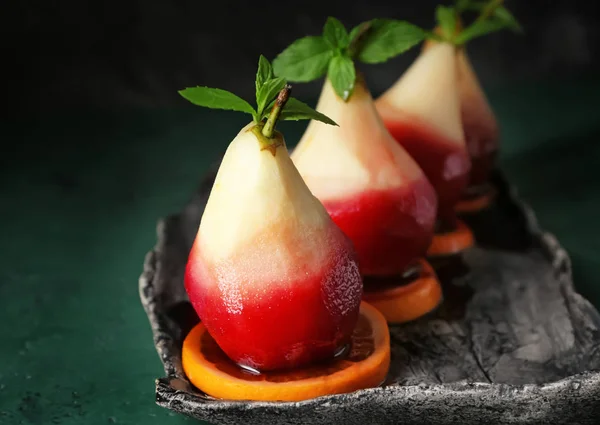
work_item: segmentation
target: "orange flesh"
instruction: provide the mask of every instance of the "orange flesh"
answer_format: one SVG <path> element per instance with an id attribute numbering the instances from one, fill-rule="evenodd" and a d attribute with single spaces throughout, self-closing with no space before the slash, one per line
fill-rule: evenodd
<path id="1" fill-rule="evenodd" d="M 365 282 L 365 290 L 362 298 L 379 310 L 384 316 L 389 323 L 398 324 L 412 321 L 434 310 L 442 301 L 443 296 L 441 286 L 433 269 L 427 261 L 419 259 L 420 272 L 416 279 L 406 285 L 398 286 L 393 286 L 388 289 L 378 290 L 375 288 L 368 288 L 368 284 Z"/>
<path id="2" fill-rule="evenodd" d="M 430 246 L 427 253 L 428 257 L 437 257 L 457 254 L 473 246 L 475 242 L 473 233 L 466 225 L 465 223 L 457 219 L 456 222 L 456 229 L 452 231 L 443 233 L 436 233 Z"/>
<path id="3" fill-rule="evenodd" d="M 389 369 L 390 361 L 390 343 L 388 327 L 385 319 L 378 310 L 362 301 L 359 319 L 353 333 L 347 354 L 326 363 L 288 371 L 277 371 L 255 374 L 243 370 L 229 359 L 210 336 L 202 323 L 193 328 L 184 340 L 182 351 L 182 361 L 184 370 L 191 383 L 206 394 L 217 398 L 233 400 L 277 401 L 299 401 L 327 395 L 345 393 L 378 386 L 384 381 Z"/>

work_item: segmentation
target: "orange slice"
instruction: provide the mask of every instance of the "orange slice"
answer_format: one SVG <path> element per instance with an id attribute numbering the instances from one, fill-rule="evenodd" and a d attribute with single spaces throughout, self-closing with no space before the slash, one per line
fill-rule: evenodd
<path id="1" fill-rule="evenodd" d="M 416 319 L 434 310 L 442 301 L 443 296 L 441 286 L 437 277 L 431 265 L 424 259 L 419 260 L 420 273 L 414 280 L 407 284 L 403 285 L 393 286 L 388 289 L 383 289 L 369 288 L 368 280 L 365 280 L 365 290 L 363 294 L 363 299 L 379 310 L 384 316 L 389 323 L 398 324 L 408 322 Z"/>
<path id="2" fill-rule="evenodd" d="M 495 191 L 490 190 L 476 197 L 463 198 L 461 201 L 459 201 L 455 207 L 455 212 L 462 214 L 470 214 L 475 213 L 490 207 L 495 197 Z"/>
<path id="3" fill-rule="evenodd" d="M 456 229 L 450 232 L 438 233 L 435 234 L 432 242 L 427 252 L 428 257 L 434 257 L 447 256 L 457 254 L 473 246 L 475 242 L 473 233 L 463 221 L 457 220 Z"/>
<path id="4" fill-rule="evenodd" d="M 202 323 L 195 326 L 184 340 L 182 351 L 183 368 L 191 383 L 205 393 L 216 398 L 234 400 L 277 401 L 299 401 L 327 395 L 345 393 L 381 385 L 385 379 L 390 365 L 390 340 L 388 327 L 385 318 L 373 307 L 362 301 L 359 318 L 346 354 L 327 363 L 296 370 L 256 374 L 243 370 L 229 359 L 209 334 Z"/>

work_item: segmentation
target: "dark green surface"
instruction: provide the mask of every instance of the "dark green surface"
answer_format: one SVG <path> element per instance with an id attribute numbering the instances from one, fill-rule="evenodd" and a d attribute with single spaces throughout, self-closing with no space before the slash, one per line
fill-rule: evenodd
<path id="1" fill-rule="evenodd" d="M 155 221 L 161 216 L 181 209 L 210 163 L 216 159 L 247 118 L 240 114 L 187 109 L 182 111 L 79 112 L 4 124 L 0 136 L 14 147 L 2 156 L 0 222 L 3 245 L 0 270 L 0 424 L 173 424 L 193 422 L 154 405 L 154 378 L 162 375 L 162 368 L 153 347 L 149 325 L 138 300 L 137 281 L 145 252 L 155 244 Z M 550 84 L 518 87 L 492 93 L 492 99 L 504 131 L 503 165 L 525 199 L 533 205 L 544 227 L 554 232 L 572 255 L 577 289 L 600 306 L 600 279 L 596 273 L 600 268 L 600 180 L 594 177 L 600 164 L 600 107 L 600 82 L 584 81 L 569 85 Z M 295 144 L 303 124 L 286 124 L 289 145 Z"/>

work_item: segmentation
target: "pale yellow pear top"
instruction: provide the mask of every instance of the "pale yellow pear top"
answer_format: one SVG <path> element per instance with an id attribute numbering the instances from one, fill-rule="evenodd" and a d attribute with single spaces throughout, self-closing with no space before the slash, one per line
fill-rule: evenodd
<path id="1" fill-rule="evenodd" d="M 403 183 L 421 178 L 423 173 L 415 162 L 393 138 L 388 132 L 375 108 L 373 100 L 362 79 L 358 77 L 352 97 L 345 103 L 336 93 L 328 78 L 324 84 L 316 109 L 338 123 L 339 127 L 332 126 L 312 120 L 292 155 L 292 159 L 311 190 L 320 199 L 329 199 L 343 198 L 366 189 L 380 190 L 399 187 Z"/>
<path id="2" fill-rule="evenodd" d="M 246 268 L 249 273 L 262 267 L 260 275 L 266 278 L 270 275 L 282 277 L 292 272 L 290 268 L 322 259 L 328 247 L 325 230 L 332 222 L 324 207 L 311 193 L 290 158 L 281 134 L 281 143 L 273 153 L 268 149 L 261 150 L 258 136 L 251 130 L 256 124 L 252 123 L 244 127 L 230 144 L 223 158 L 201 220 L 197 239 L 203 257 L 210 262 L 235 261 L 237 270 Z M 294 265 L 290 260 L 292 253 L 297 261 Z"/>
<path id="3" fill-rule="evenodd" d="M 398 80 L 395 84 L 388 89 L 376 102 L 377 108 L 384 119 L 408 119 L 415 117 L 435 130 L 452 142 L 464 145 L 464 136 L 461 121 L 459 93 L 457 82 L 456 48 L 448 43 L 438 43 L 422 51 L 418 57 Z"/>

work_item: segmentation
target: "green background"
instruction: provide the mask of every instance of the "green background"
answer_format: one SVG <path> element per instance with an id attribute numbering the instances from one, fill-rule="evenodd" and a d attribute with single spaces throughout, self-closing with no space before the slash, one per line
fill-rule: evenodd
<path id="1" fill-rule="evenodd" d="M 178 110 L 144 110 L 45 112 L 43 117 L 9 120 L 1 125 L 0 136 L 11 147 L 1 156 L 0 231 L 3 243 L 0 270 L 0 424 L 175 424 L 193 422 L 154 405 L 154 379 L 164 374 L 152 343 L 150 328 L 138 298 L 137 283 L 145 253 L 154 245 L 157 218 L 181 210 L 211 162 L 215 161 L 248 118 L 240 114 L 189 108 Z M 492 91 L 489 95 L 503 129 L 502 165 L 526 201 L 534 206 L 543 227 L 555 233 L 573 257 L 576 288 L 596 304 L 600 306 L 600 279 L 596 273 L 600 265 L 600 179 L 596 178 L 600 159 L 600 80 L 582 77 L 575 82 L 549 81 L 532 84 L 515 84 Z M 305 123 L 282 124 L 290 146 L 296 143 Z"/>

